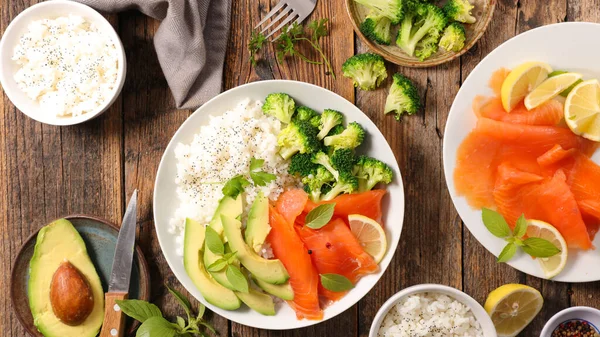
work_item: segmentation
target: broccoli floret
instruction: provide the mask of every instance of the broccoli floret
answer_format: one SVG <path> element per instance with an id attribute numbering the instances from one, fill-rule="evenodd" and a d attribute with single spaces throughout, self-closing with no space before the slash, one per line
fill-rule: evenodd
<path id="1" fill-rule="evenodd" d="M 432 54 L 431 50 L 432 42 L 435 42 L 436 50 L 439 39 L 443 30 L 446 26 L 447 20 L 442 10 L 433 4 L 425 3 L 418 3 L 413 6 L 406 12 L 402 21 L 400 29 L 396 43 L 404 52 L 411 56 L 415 56 L 415 50 L 419 42 L 427 37 L 428 39 L 424 41 L 419 47 L 421 57 Z"/>
<path id="2" fill-rule="evenodd" d="M 331 129 L 327 136 L 331 136 L 340 134 L 341 133 L 345 130 L 345 128 L 344 126 L 340 124 Z"/>
<path id="3" fill-rule="evenodd" d="M 391 20 L 387 17 L 375 11 L 371 11 L 371 12 L 361 24 L 360 29 L 363 35 L 379 44 L 386 45 L 390 45 L 391 41 Z"/>
<path id="4" fill-rule="evenodd" d="M 344 117 L 342 113 L 338 111 L 330 109 L 326 109 L 320 116 L 318 128 L 320 130 L 317 136 L 319 140 L 321 140 L 328 135 L 331 130 L 335 127 L 342 124 Z"/>
<path id="5" fill-rule="evenodd" d="M 288 95 L 284 93 L 272 93 L 267 96 L 264 103 L 262 107 L 263 112 L 268 115 L 272 116 L 278 119 L 285 124 L 290 123 L 293 114 L 295 110 L 295 101 Z"/>
<path id="6" fill-rule="evenodd" d="M 279 153 L 284 159 L 288 159 L 297 153 L 312 153 L 317 151 L 322 147 L 316 136 L 317 131 L 308 121 L 296 121 L 294 121 L 279 133 L 277 140 L 280 148 Z"/>
<path id="7" fill-rule="evenodd" d="M 327 201 L 333 199 L 340 194 L 345 193 L 352 193 L 358 190 L 358 179 L 348 172 L 341 172 L 339 178 L 336 183 L 331 188 L 321 199 Z"/>
<path id="8" fill-rule="evenodd" d="M 340 172 L 352 172 L 354 165 L 356 162 L 356 158 L 352 149 L 343 148 L 336 150 L 331 154 L 330 159 L 333 168 Z"/>
<path id="9" fill-rule="evenodd" d="M 309 195 L 312 201 L 317 202 L 320 200 L 321 194 L 324 186 L 328 186 L 336 180 L 328 170 L 321 166 L 319 166 L 314 174 L 303 178 L 302 181 L 304 185 L 304 189 Z"/>
<path id="10" fill-rule="evenodd" d="M 291 157 L 291 160 L 289 165 L 288 172 L 293 175 L 298 175 L 302 177 L 308 176 L 314 173 L 319 166 L 312 162 L 313 154 L 309 153 L 297 153 Z"/>
<path id="11" fill-rule="evenodd" d="M 358 178 L 358 192 L 363 192 L 371 190 L 376 185 L 379 183 L 389 184 L 393 178 L 393 171 L 388 165 L 374 158 L 363 156 L 361 156 L 353 169 L 353 174 Z"/>
<path id="12" fill-rule="evenodd" d="M 443 11 L 446 13 L 447 17 L 455 21 L 471 24 L 476 22 L 476 17 L 472 16 L 471 12 L 474 7 L 468 0 L 449 0 L 443 8 Z"/>
<path id="13" fill-rule="evenodd" d="M 398 24 L 402 20 L 403 12 L 403 0 L 356 0 L 354 1 L 365 6 L 371 10 L 371 11 L 376 12 L 390 19 L 392 24 Z"/>
<path id="14" fill-rule="evenodd" d="M 331 173 L 335 180 L 338 180 L 340 173 L 339 171 L 334 168 L 331 162 L 329 155 L 321 151 L 322 152 L 317 152 L 312 158 L 312 162 L 315 164 L 321 165 L 323 167 Z"/>
<path id="15" fill-rule="evenodd" d="M 335 150 L 345 148 L 353 149 L 359 146 L 363 142 L 365 135 L 365 131 L 361 125 L 355 122 L 351 122 L 344 131 L 339 134 L 325 137 L 323 141 L 325 146 L 330 146 Z"/>
<path id="16" fill-rule="evenodd" d="M 363 90 L 375 90 L 388 76 L 383 57 L 373 53 L 365 53 L 353 56 L 346 60 L 342 67 L 343 75 L 353 80 L 355 87 L 358 87 Z"/>
<path id="17" fill-rule="evenodd" d="M 458 52 L 464 48 L 465 38 L 465 30 L 463 25 L 457 22 L 453 22 L 445 29 L 439 43 L 440 46 L 447 51 L 451 51 Z"/>
<path id="18" fill-rule="evenodd" d="M 395 119 L 399 120 L 402 114 L 406 113 L 410 115 L 415 114 L 421 107 L 420 98 L 416 86 L 406 77 L 400 74 L 395 74 L 393 77 L 393 82 L 386 100 L 385 109 L 385 114 L 395 111 L 396 113 Z"/>
<path id="19" fill-rule="evenodd" d="M 318 113 L 312 109 L 305 106 L 300 106 L 296 108 L 296 111 L 292 119 L 295 120 L 309 121 L 313 118 L 318 116 Z"/>
<path id="20" fill-rule="evenodd" d="M 415 57 L 419 58 L 419 60 L 423 61 L 428 58 L 434 54 L 438 51 L 439 43 L 439 39 L 440 39 L 438 35 L 428 35 L 418 42 L 415 48 Z"/>

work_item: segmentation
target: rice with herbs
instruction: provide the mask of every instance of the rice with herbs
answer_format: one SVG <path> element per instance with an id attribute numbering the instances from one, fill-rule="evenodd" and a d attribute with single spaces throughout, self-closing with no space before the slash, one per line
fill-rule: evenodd
<path id="1" fill-rule="evenodd" d="M 377 337 L 483 337 L 483 332 L 479 323 L 470 309 L 464 304 L 453 298 L 443 294 L 435 293 L 421 293 L 408 296 L 393 306 L 384 318 Z"/>
<path id="2" fill-rule="evenodd" d="M 177 162 L 177 193 L 180 204 L 170 222 L 170 231 L 177 236 L 177 253 L 183 256 L 183 232 L 185 218 L 190 218 L 207 225 L 211 219 L 218 205 L 219 200 L 223 197 L 222 191 L 223 183 L 240 174 L 250 180 L 248 173 L 251 158 L 264 159 L 263 171 L 277 175 L 277 179 L 262 187 L 251 185 L 245 188 L 244 198 L 245 215 L 259 191 L 274 201 L 285 189 L 299 185 L 297 179 L 288 174 L 288 163 L 278 154 L 277 135 L 283 127 L 278 120 L 263 113 L 261 108 L 262 102 L 247 100 L 238 103 L 235 108 L 220 116 L 212 117 L 207 125 L 200 127 L 191 144 L 178 144 L 175 150 Z M 260 254 L 266 257 L 272 256 L 269 245 L 265 245 Z"/>

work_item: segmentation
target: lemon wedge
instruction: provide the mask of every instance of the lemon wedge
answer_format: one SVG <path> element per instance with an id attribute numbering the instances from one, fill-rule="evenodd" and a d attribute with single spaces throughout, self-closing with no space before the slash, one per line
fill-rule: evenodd
<path id="1" fill-rule="evenodd" d="M 498 337 L 513 337 L 520 333 L 535 317 L 540 311 L 543 305 L 543 298 L 539 291 L 531 287 L 520 284 L 507 284 L 496 289 L 489 294 L 484 306 L 485 309 L 490 316 L 497 332 Z"/>
<path id="2" fill-rule="evenodd" d="M 545 275 L 549 279 L 553 278 L 561 272 L 566 266 L 568 255 L 568 249 L 567 244 L 560 232 L 553 226 L 545 222 L 537 220 L 528 220 L 527 235 L 529 237 L 538 237 L 549 241 L 562 251 L 558 254 L 548 258 L 538 258 L 536 259 L 540 264 Z"/>
<path id="3" fill-rule="evenodd" d="M 501 98 L 504 109 L 508 112 L 512 111 L 516 105 L 522 101 L 530 92 L 548 78 L 548 74 L 552 72 L 552 68 L 547 64 L 542 62 L 527 62 L 518 66 L 510 72 L 504 81 L 501 88 Z"/>
<path id="4" fill-rule="evenodd" d="M 372 219 L 362 215 L 356 214 L 352 214 L 348 216 L 350 228 L 352 232 L 366 252 L 373 257 L 377 264 L 382 260 L 385 255 L 387 248 L 387 241 L 385 231 L 379 223 Z"/>
<path id="5" fill-rule="evenodd" d="M 584 81 L 574 87 L 567 97 L 565 104 L 565 120 L 570 129 L 576 134 L 596 142 L 600 142 L 600 83 L 595 79 Z"/>
<path id="6" fill-rule="evenodd" d="M 525 107 L 530 110 L 552 99 L 568 88 L 573 84 L 582 78 L 582 75 L 578 73 L 565 73 L 550 77 L 549 77 L 527 95 L 524 101 Z"/>

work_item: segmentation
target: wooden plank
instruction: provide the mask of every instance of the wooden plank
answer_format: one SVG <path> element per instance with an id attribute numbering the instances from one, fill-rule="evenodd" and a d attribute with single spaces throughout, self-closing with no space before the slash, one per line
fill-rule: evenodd
<path id="1" fill-rule="evenodd" d="M 573 284 L 567 293 L 570 297 L 570 306 L 588 306 L 596 308 L 600 308 L 600 282 L 595 282 L 593 283 L 589 283 Z M 575 21 L 600 22 L 600 13 L 598 10 L 600 7 L 600 0 L 594 0 L 592 1 L 568 1 L 566 20 L 571 21 Z"/>

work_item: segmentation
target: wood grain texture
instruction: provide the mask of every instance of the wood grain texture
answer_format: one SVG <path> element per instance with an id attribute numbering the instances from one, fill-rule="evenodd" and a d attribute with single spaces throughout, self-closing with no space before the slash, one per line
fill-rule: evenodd
<path id="1" fill-rule="evenodd" d="M 458 60 L 431 69 L 410 69 L 389 65 L 389 73 L 400 72 L 417 82 L 424 104 L 423 111 L 399 121 L 382 113 L 388 90 L 384 88 L 371 92 L 356 91 L 349 80 L 342 77 L 341 64 L 356 52 L 364 52 L 368 49 L 356 38 L 342 1 L 320 1 L 310 19 L 327 17 L 331 20 L 331 36 L 324 39 L 325 53 L 330 57 L 338 78 L 325 74 L 324 66 L 309 65 L 296 59 L 277 61 L 272 46 L 267 49 L 256 68 L 250 68 L 246 46 L 251 28 L 276 4 L 278 0 L 233 0 L 231 31 L 226 58 L 223 90 L 256 80 L 289 79 L 313 83 L 336 92 L 361 108 L 381 130 L 392 147 L 403 174 L 407 200 L 402 238 L 391 265 L 376 287 L 354 307 L 328 322 L 296 331 L 264 331 L 241 326 L 207 312 L 207 317 L 222 336 L 243 337 L 316 336 L 366 337 L 375 313 L 387 298 L 401 289 L 414 284 L 432 282 L 461 288 L 482 303 L 490 291 L 503 284 L 513 282 L 528 284 L 540 290 L 546 299 L 543 311 L 521 336 L 537 336 L 545 321 L 556 312 L 571 305 L 600 306 L 600 283 L 568 284 L 545 281 L 530 277 L 496 261 L 493 255 L 483 248 L 462 224 L 452 204 L 445 183 L 442 164 L 442 139 L 450 105 L 462 82 L 482 58 L 504 41 L 521 32 L 546 24 L 564 21 L 585 21 L 600 22 L 600 0 L 568 0 L 534 1 L 500 0 L 488 31 L 475 46 Z M 8 289 L 11 264 L 22 242 L 35 230 L 55 218 L 72 213 L 94 214 L 120 223 L 127 201 L 135 187 L 140 190 L 138 220 L 140 224 L 138 238 L 151 270 L 153 300 L 170 319 L 183 312 L 164 286 L 165 282 L 187 295 L 170 270 L 160 249 L 154 229 L 152 209 L 152 195 L 156 171 L 163 152 L 172 136 L 192 111 L 177 109 L 159 66 L 152 40 L 160 23 L 133 11 L 108 16 L 124 43 L 128 61 L 128 73 L 121 97 L 104 115 L 90 122 L 74 127 L 43 126 L 17 111 L 4 94 L 0 95 L 0 276 L 0 290 Z M 13 314 L 8 295 L 0 299 L 0 336 L 25 336 L 24 331 Z M 0 1 L 0 31 L 4 32 L 10 20 L 38 0 L 14 1 Z"/>

